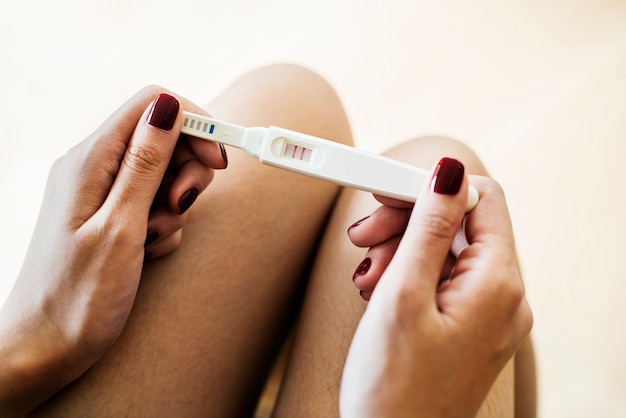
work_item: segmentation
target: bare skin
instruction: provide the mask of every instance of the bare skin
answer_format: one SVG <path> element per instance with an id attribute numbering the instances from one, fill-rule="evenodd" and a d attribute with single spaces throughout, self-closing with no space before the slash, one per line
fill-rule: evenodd
<path id="1" fill-rule="evenodd" d="M 186 213 L 158 222 L 143 208 L 146 219 L 133 240 L 144 243 L 148 226 L 163 232 L 157 240 L 145 248 L 153 257 L 140 272 L 131 274 L 138 285 L 126 322 L 90 367 L 77 380 L 41 404 L 32 415 L 49 416 L 171 416 L 238 416 L 251 416 L 272 365 L 288 333 L 295 324 L 294 340 L 274 415 L 278 416 L 337 416 L 342 369 L 355 331 L 367 305 L 350 279 L 368 249 L 354 246 L 346 233 L 346 228 L 381 205 L 369 194 L 350 190 L 341 191 L 335 185 L 259 165 L 242 152 L 228 148 L 227 170 L 184 176 L 167 194 L 166 203 L 174 211 L 184 189 L 188 189 L 190 178 L 200 179 L 199 190 L 211 183 Z M 275 66 L 258 70 L 241 78 L 207 107 L 211 116 L 246 126 L 279 126 L 349 144 L 353 141 L 345 113 L 334 91 L 322 78 L 306 70 L 291 66 Z M 406 143 L 388 154 L 427 168 L 444 155 L 462 160 L 470 174 L 485 174 L 482 165 L 471 151 L 456 141 L 443 138 L 424 138 Z M 498 376 L 482 404 L 485 393 L 478 393 L 472 400 L 482 406 L 479 416 L 514 416 L 513 365 L 504 361 L 491 380 Z M 220 169 L 226 165 L 216 147 L 206 167 Z M 154 194 L 160 182 L 152 182 Z M 180 98 L 183 107 L 192 106 Z M 297 311 L 304 294 L 302 309 Z"/>

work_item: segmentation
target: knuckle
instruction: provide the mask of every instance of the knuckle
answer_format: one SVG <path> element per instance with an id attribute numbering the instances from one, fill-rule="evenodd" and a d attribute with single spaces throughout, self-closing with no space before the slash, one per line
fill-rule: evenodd
<path id="1" fill-rule="evenodd" d="M 64 163 L 65 156 L 61 156 L 56 159 L 51 166 L 49 172 L 49 177 L 53 177 L 57 175 L 61 170 Z"/>
<path id="2" fill-rule="evenodd" d="M 509 336 L 501 341 L 499 352 L 505 354 L 514 352 L 519 344 L 531 331 L 533 324 L 533 315 L 525 296 L 525 290 L 521 278 L 517 277 L 515 280 L 511 279 L 501 282 L 493 296 L 498 298 L 501 307 L 502 329 L 509 331 L 502 334 Z"/>
<path id="3" fill-rule="evenodd" d="M 125 164 L 135 171 L 141 173 L 149 173 L 153 171 L 155 167 L 161 166 L 164 162 L 165 157 L 160 147 L 155 144 L 144 144 L 146 143 L 138 145 L 132 145 L 128 148 L 127 155 L 125 159 Z"/>
<path id="4" fill-rule="evenodd" d="M 55 161 L 55 164 L 59 167 L 68 164 L 70 165 L 75 164 L 80 164 L 86 159 L 84 150 L 85 146 L 83 141 L 79 143 L 74 145 L 66 151 L 66 153 Z"/>
<path id="5" fill-rule="evenodd" d="M 113 250 L 117 248 L 132 248 L 136 245 L 142 244 L 142 240 L 138 231 L 137 228 L 134 228 L 132 223 L 122 221 L 117 217 L 109 217 L 111 216 L 105 218 L 99 226 L 93 240 L 98 246 Z"/>
<path id="6" fill-rule="evenodd" d="M 525 290 L 521 280 L 507 280 L 504 285 L 505 288 L 502 292 L 505 296 L 506 301 L 508 306 L 513 310 L 517 310 L 523 303 L 525 299 Z"/>
<path id="7" fill-rule="evenodd" d="M 503 196 L 505 195 L 504 189 L 500 183 L 492 178 L 486 177 L 488 178 L 485 178 L 486 185 L 486 189 L 487 189 L 492 193 Z"/>
<path id="8" fill-rule="evenodd" d="M 520 308 L 521 335 L 524 337 L 531 333 L 534 323 L 534 316 L 531 308 L 527 301 L 524 301 Z"/>
<path id="9" fill-rule="evenodd" d="M 419 226 L 421 231 L 426 234 L 435 238 L 450 238 L 455 234 L 459 226 L 459 223 L 446 214 L 441 212 L 436 212 L 432 213 L 429 213 L 422 216 L 418 217 Z"/>
<path id="10" fill-rule="evenodd" d="M 515 265 L 511 265 L 509 268 L 504 267 L 499 275 L 493 278 L 492 290 L 490 295 L 493 301 L 499 305 L 503 314 L 511 314 L 517 311 L 524 302 L 526 297 L 524 285 L 519 271 Z"/>
<path id="11" fill-rule="evenodd" d="M 86 165 L 86 159 L 83 143 L 80 143 L 70 148 L 65 154 L 57 158 L 50 167 L 49 173 L 49 177 L 62 177 L 70 175 L 73 175 L 78 172 L 87 172 L 84 169 Z"/>
<path id="12" fill-rule="evenodd" d="M 166 92 L 165 88 L 159 85 L 153 84 L 152 84 L 144 86 L 140 91 L 139 94 L 144 95 L 149 97 L 153 97 L 161 93 Z"/>

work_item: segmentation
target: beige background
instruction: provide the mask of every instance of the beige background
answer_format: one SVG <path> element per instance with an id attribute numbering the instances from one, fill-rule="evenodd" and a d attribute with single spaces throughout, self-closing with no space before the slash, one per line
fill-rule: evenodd
<path id="1" fill-rule="evenodd" d="M 300 2 L 294 0 L 165 2 L 161 0 L 20 2 L 1 0 L 0 155 L 0 265 L 4 271 L 0 284 L 0 302 L 4 300 L 19 269 L 36 217 L 48 169 L 54 159 L 89 133 L 124 100 L 144 85 L 157 82 L 202 104 L 245 70 L 280 61 L 299 63 L 318 71 L 335 85 L 346 106 L 359 146 L 376 152 L 411 136 L 434 133 L 454 136 L 472 145 L 507 191 L 531 303 L 537 320 L 534 328 L 540 376 L 540 410 L 543 417 L 626 417 L 626 279 L 623 268 L 626 226 L 624 218 L 626 127 L 626 2 L 605 0 L 511 0 L 443 1 L 323 0 Z"/>

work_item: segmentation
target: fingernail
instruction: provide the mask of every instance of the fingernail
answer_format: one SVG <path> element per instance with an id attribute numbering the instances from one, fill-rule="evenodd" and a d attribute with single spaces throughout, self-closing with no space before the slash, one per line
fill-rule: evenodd
<path id="1" fill-rule="evenodd" d="M 151 229 L 150 228 L 147 232 L 146 238 L 144 246 L 147 246 L 153 243 L 158 239 L 159 235 L 160 234 L 156 231 Z"/>
<path id="2" fill-rule="evenodd" d="M 358 226 L 372 215 L 369 215 L 357 221 L 348 228 L 348 232 L 349 231 L 354 228 Z"/>
<path id="3" fill-rule="evenodd" d="M 199 190 L 196 188 L 192 188 L 186 192 L 180 197 L 179 202 L 179 216 L 186 212 L 195 201 L 199 194 Z"/>
<path id="4" fill-rule="evenodd" d="M 450 278 L 446 278 L 439 281 L 437 289 L 436 291 L 439 292 L 443 291 L 450 283 L 451 279 Z"/>
<path id="5" fill-rule="evenodd" d="M 157 128 L 167 131 L 171 130 L 175 122 L 179 109 L 179 101 L 174 97 L 167 94 L 160 94 L 155 100 L 148 117 L 147 123 Z"/>
<path id="6" fill-rule="evenodd" d="M 219 143 L 219 147 L 221 152 L 221 154 L 225 163 L 225 169 L 228 165 L 228 158 L 225 147 L 222 143 Z"/>
<path id="7" fill-rule="evenodd" d="M 371 291 L 360 291 L 360 295 L 363 300 L 368 301 L 369 301 L 373 292 Z"/>
<path id="8" fill-rule="evenodd" d="M 464 175 L 464 167 L 462 163 L 457 160 L 449 158 L 442 158 L 439 162 L 435 170 L 431 183 L 431 189 L 434 193 L 449 195 L 455 195 L 460 190 Z"/>
<path id="9" fill-rule="evenodd" d="M 357 268 L 353 275 L 353 281 L 357 279 L 359 277 L 366 274 L 369 270 L 371 266 L 371 261 L 372 261 L 370 257 L 366 257 L 360 264 Z"/>

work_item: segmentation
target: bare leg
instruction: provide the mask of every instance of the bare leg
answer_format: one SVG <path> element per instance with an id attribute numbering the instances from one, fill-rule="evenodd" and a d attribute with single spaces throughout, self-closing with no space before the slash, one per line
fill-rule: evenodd
<path id="1" fill-rule="evenodd" d="M 295 313 L 294 309 L 320 234 L 338 190 L 335 185 L 263 166 L 248 156 L 228 148 L 229 166 L 226 171 L 217 173 L 213 183 L 192 208 L 181 247 L 172 255 L 147 265 L 131 316 L 121 337 L 108 353 L 85 375 L 37 410 L 45 416 L 251 416 L 271 364 Z M 267 126 L 272 124 L 339 141 L 351 141 L 351 133 L 342 107 L 332 88 L 316 74 L 294 66 L 274 66 L 243 76 L 208 108 L 214 117 L 248 126 Z"/>
<path id="2" fill-rule="evenodd" d="M 338 189 L 332 185 L 258 165 L 247 156 L 229 148 L 229 169 L 217 175 L 213 183 L 192 209 L 181 248 L 172 255 L 147 266 L 133 312 L 119 341 L 92 370 L 38 410 L 44 416 L 190 416 L 207 415 L 224 417 L 251 415 L 268 370 L 295 313 L 294 308 L 327 216 Z M 376 204 L 368 194 L 347 190 L 342 195 L 320 249 L 294 344 L 294 352 L 276 414 L 291 416 L 336 416 L 338 391 L 343 362 L 354 330 L 365 305 L 348 279 L 364 254 L 347 241 L 345 230 L 355 220 L 370 213 Z M 286 65 L 262 69 L 240 79 L 208 108 L 215 117 L 248 126 L 273 124 L 336 140 L 350 142 L 350 133 L 343 109 L 332 89 L 320 78 L 305 70 Z M 474 155 L 454 141 L 433 138 L 415 141 L 393 151 L 390 155 L 428 168 L 442 154 L 459 157 L 472 173 L 483 169 Z M 493 412 L 512 405 L 512 369 L 506 370 L 485 405 L 494 405 Z"/>
<path id="3" fill-rule="evenodd" d="M 307 291 L 302 313 L 297 328 L 291 357 L 275 412 L 277 417 L 330 417 L 338 415 L 338 395 L 343 365 L 352 337 L 365 306 L 350 278 L 365 255 L 365 249 L 356 248 L 349 242 L 346 231 L 353 222 L 371 213 L 379 204 L 367 193 L 344 189 L 339 199 L 319 250 Z M 391 150 L 387 155 L 428 169 L 443 156 L 456 157 L 464 163 L 469 173 L 486 175 L 486 171 L 477 157 L 466 147 L 451 139 L 430 137 L 410 141 Z M 494 385 L 478 416 L 496 416 L 501 417 L 514 415 L 514 385 L 513 362 L 510 362 Z"/>
<path id="4" fill-rule="evenodd" d="M 536 369 L 534 349 L 530 336 L 522 344 L 518 350 L 515 357 L 515 417 L 534 418 L 537 414 L 537 392 Z"/>

